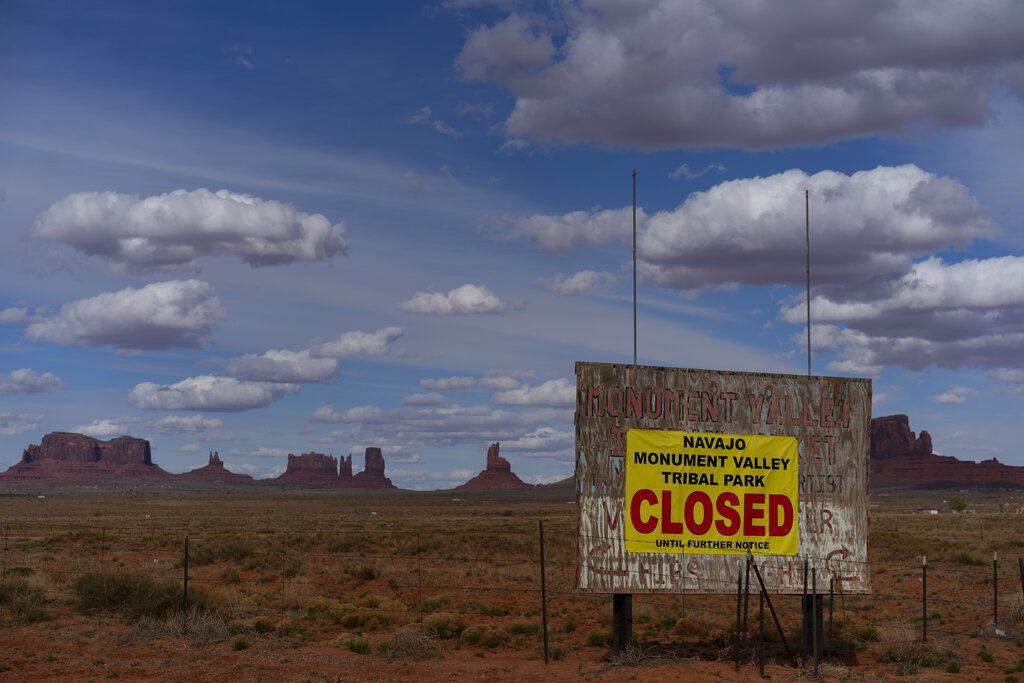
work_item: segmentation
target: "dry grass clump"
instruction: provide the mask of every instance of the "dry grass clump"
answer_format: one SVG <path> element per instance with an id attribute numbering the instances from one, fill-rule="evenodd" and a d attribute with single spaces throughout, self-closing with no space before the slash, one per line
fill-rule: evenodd
<path id="1" fill-rule="evenodd" d="M 211 564 L 219 560 L 235 562 L 255 556 L 255 546 L 251 540 L 244 538 L 228 538 L 218 542 L 212 540 L 200 543 L 191 554 L 192 561 L 199 566 Z"/>
<path id="2" fill-rule="evenodd" d="M 459 614 L 449 613 L 435 613 L 425 617 L 423 622 L 424 628 L 434 633 L 439 638 L 454 638 L 458 636 L 466 629 L 468 625 L 464 616 Z"/>
<path id="3" fill-rule="evenodd" d="M 1024 596 L 1019 594 L 1013 596 L 1008 602 L 1005 612 L 1000 610 L 1004 615 L 1003 622 L 1010 624 L 1021 624 L 1024 620 Z"/>
<path id="4" fill-rule="evenodd" d="M 32 584 L 23 579 L 7 580 L 0 585 L 0 605 L 11 617 L 15 622 L 25 624 L 34 623 L 43 619 L 45 615 L 44 606 L 46 602 L 45 592 L 40 586 Z"/>
<path id="5" fill-rule="evenodd" d="M 90 573 L 79 576 L 72 588 L 75 598 L 75 605 L 81 612 L 110 611 L 124 613 L 136 619 L 146 616 L 160 618 L 180 608 L 184 601 L 183 587 L 179 583 L 158 581 L 149 577 L 129 574 L 108 574 Z M 189 605 L 195 609 L 207 611 L 216 611 L 217 607 L 208 593 L 197 586 L 189 590 Z"/>
<path id="6" fill-rule="evenodd" d="M 506 643 L 509 638 L 508 634 L 503 630 L 493 626 L 481 625 L 473 625 L 466 629 L 462 634 L 462 641 L 470 645 L 478 645 L 487 648 L 493 648 L 498 647 Z"/>
<path id="7" fill-rule="evenodd" d="M 699 638 L 706 638 L 710 632 L 711 627 L 709 622 L 702 616 L 695 614 L 685 614 L 678 619 L 672 629 L 675 634 Z"/>
<path id="8" fill-rule="evenodd" d="M 630 643 L 621 651 L 612 654 L 608 660 L 609 666 L 627 666 L 631 667 L 652 666 L 668 663 L 679 659 L 674 653 L 643 646 L 641 643 Z"/>
<path id="9" fill-rule="evenodd" d="M 880 641 L 885 644 L 885 651 L 878 656 L 879 661 L 887 661 L 897 663 L 897 675 L 909 675 L 916 674 L 921 667 L 937 667 L 944 663 L 950 658 L 952 652 L 933 641 L 921 642 L 915 629 L 903 628 L 883 627 L 880 632 Z"/>
<path id="10" fill-rule="evenodd" d="M 410 615 L 405 604 L 395 599 L 373 594 L 359 598 L 352 603 L 346 603 L 327 607 L 327 612 L 334 622 L 350 629 L 361 628 L 368 630 L 385 629 L 397 624 L 404 624 L 410 621 Z"/>
<path id="11" fill-rule="evenodd" d="M 436 641 L 436 637 L 433 633 L 414 628 L 402 630 L 395 634 L 388 645 L 386 657 L 390 661 L 420 661 L 438 658 L 442 655 Z"/>
<path id="12" fill-rule="evenodd" d="M 229 631 L 222 617 L 215 613 L 200 609 L 190 609 L 187 613 L 175 612 L 162 619 L 157 619 L 145 614 L 127 630 L 123 638 L 126 642 L 137 641 L 143 642 L 171 638 L 185 638 L 195 644 L 222 642 L 229 638 Z"/>

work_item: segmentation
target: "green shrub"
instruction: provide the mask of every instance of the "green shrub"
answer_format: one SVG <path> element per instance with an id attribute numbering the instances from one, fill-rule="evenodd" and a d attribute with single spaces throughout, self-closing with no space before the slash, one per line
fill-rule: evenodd
<path id="1" fill-rule="evenodd" d="M 880 638 L 877 628 L 872 625 L 861 625 L 850 630 L 850 635 L 853 637 L 866 642 L 877 642 Z"/>
<path id="2" fill-rule="evenodd" d="M 710 631 L 710 625 L 706 619 L 698 615 L 692 614 L 688 614 L 678 619 L 673 626 L 673 632 L 680 635 L 701 638 L 706 637 Z"/>
<path id="3" fill-rule="evenodd" d="M 541 635 L 541 624 L 534 622 L 526 622 L 516 621 L 508 627 L 508 632 L 513 635 L 527 634 L 530 635 Z"/>
<path id="4" fill-rule="evenodd" d="M 950 561 L 961 564 L 971 566 L 985 566 L 987 563 L 985 559 L 965 551 L 960 551 L 950 555 Z"/>
<path id="5" fill-rule="evenodd" d="M 961 668 L 959 662 L 954 660 L 948 663 L 946 668 L 946 672 L 954 674 L 959 673 Z"/>
<path id="6" fill-rule="evenodd" d="M 35 570 L 29 567 L 18 566 L 8 568 L 3 572 L 4 576 L 31 576 L 35 574 Z"/>
<path id="7" fill-rule="evenodd" d="M 272 620 L 264 616 L 262 616 L 255 619 L 252 624 L 252 630 L 258 634 L 264 634 L 273 632 L 275 630 L 275 626 Z"/>
<path id="8" fill-rule="evenodd" d="M 366 655 L 370 654 L 371 648 L 369 642 L 361 639 L 350 640 L 346 645 L 346 648 L 353 653 Z"/>
<path id="9" fill-rule="evenodd" d="M 232 651 L 239 651 L 244 650 L 248 648 L 248 644 L 247 640 L 243 637 L 239 637 L 232 641 L 231 646 Z"/>
<path id="10" fill-rule="evenodd" d="M 358 581 L 367 581 L 374 580 L 380 577 L 380 571 L 374 565 L 365 565 L 358 567 L 350 567 L 345 570 L 350 577 Z"/>
<path id="11" fill-rule="evenodd" d="M 992 652 L 991 652 L 984 649 L 979 652 L 978 657 L 983 661 L 987 663 L 993 662 L 994 656 Z"/>
<path id="12" fill-rule="evenodd" d="M 251 541 L 242 539 L 228 539 L 220 543 L 212 541 L 200 543 L 190 554 L 190 560 L 197 565 L 208 565 L 220 560 L 235 562 L 254 556 L 255 550 Z"/>
<path id="13" fill-rule="evenodd" d="M 128 574 L 106 574 L 90 573 L 79 577 L 72 588 L 75 598 L 75 606 L 82 611 L 110 611 L 124 613 L 136 619 L 143 615 L 158 618 L 183 607 L 183 588 L 176 582 L 163 582 L 148 577 Z M 217 611 L 209 595 L 201 588 L 193 586 L 189 591 L 189 607 L 207 611 Z"/>
<path id="14" fill-rule="evenodd" d="M 439 638 L 452 638 L 457 636 L 463 632 L 467 626 L 466 620 L 462 615 L 449 613 L 435 613 L 425 617 L 423 624 L 425 628 L 431 630 Z"/>

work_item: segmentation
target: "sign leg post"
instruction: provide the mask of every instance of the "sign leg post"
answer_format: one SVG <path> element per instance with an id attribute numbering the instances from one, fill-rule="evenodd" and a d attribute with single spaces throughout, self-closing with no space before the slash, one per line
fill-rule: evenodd
<path id="1" fill-rule="evenodd" d="M 618 653 L 623 652 L 631 644 L 632 617 L 632 594 L 613 594 L 613 652 Z"/>

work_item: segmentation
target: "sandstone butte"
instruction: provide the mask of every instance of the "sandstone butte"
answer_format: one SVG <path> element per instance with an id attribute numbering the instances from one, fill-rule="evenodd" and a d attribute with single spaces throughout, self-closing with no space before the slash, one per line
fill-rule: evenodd
<path id="1" fill-rule="evenodd" d="M 284 483 L 297 483 L 332 487 L 337 485 L 338 479 L 338 461 L 336 457 L 320 453 L 312 452 L 299 455 L 288 454 L 286 471 L 273 480 Z"/>
<path id="2" fill-rule="evenodd" d="M 380 448 L 366 448 L 364 471 L 352 475 L 352 455 L 340 459 L 319 453 L 289 454 L 286 472 L 275 479 L 261 480 L 228 471 L 217 453 L 211 453 L 208 465 L 177 475 L 167 472 L 152 462 L 151 446 L 147 440 L 125 435 L 105 442 L 82 434 L 55 432 L 43 437 L 40 445 L 31 445 L 23 451 L 22 460 L 0 474 L 0 481 L 69 484 L 101 482 L 112 483 L 122 480 L 187 481 L 208 481 L 228 483 L 280 483 L 343 488 L 396 488 L 385 475 L 385 462 Z M 909 428 L 909 419 L 905 414 L 873 418 L 871 440 L 871 484 L 873 488 L 888 487 L 930 488 L 987 485 L 1024 486 L 1024 467 L 1009 466 L 992 459 L 981 462 L 962 461 L 952 457 L 933 454 L 931 436 L 924 430 L 918 436 Z M 533 488 L 512 473 L 509 461 L 499 455 L 499 443 L 488 447 L 486 469 L 472 479 L 456 488 L 461 490 L 508 489 Z M 552 486 L 575 488 L 571 477 Z"/>
<path id="3" fill-rule="evenodd" d="M 899 486 L 918 488 L 944 488 L 964 486 L 993 485 L 1024 486 L 1024 467 L 1004 465 L 994 458 L 982 462 L 962 461 L 954 457 L 933 454 L 931 437 L 927 431 L 922 430 L 919 437 L 910 429 L 907 415 L 893 415 L 872 419 L 870 478 L 872 488 Z"/>
<path id="4" fill-rule="evenodd" d="M 230 483 L 250 483 L 256 481 L 251 475 L 235 473 L 226 469 L 217 452 L 210 452 L 209 463 L 205 466 L 194 469 L 176 476 L 177 479 L 192 481 L 208 481 Z"/>
<path id="5" fill-rule="evenodd" d="M 126 436 L 122 436 L 105 442 L 85 435 L 61 432 L 54 432 L 43 437 L 40 445 L 31 445 L 23 451 L 22 459 L 0 475 L 0 480 L 69 483 L 85 481 L 120 479 L 151 480 L 171 479 L 175 476 L 152 463 L 151 448 L 147 440 Z"/>
<path id="6" fill-rule="evenodd" d="M 499 455 L 499 443 L 493 443 L 487 451 L 486 469 L 482 471 L 476 476 L 465 483 L 456 487 L 456 490 L 482 490 L 505 489 L 517 489 L 534 488 L 531 484 L 525 483 L 511 471 L 511 465 L 509 461 Z"/>
<path id="7" fill-rule="evenodd" d="M 390 479 L 385 476 L 385 462 L 380 448 L 374 447 L 367 447 L 364 456 L 364 469 L 356 475 L 352 475 L 351 453 L 341 461 L 339 471 L 339 485 L 346 488 L 369 488 L 373 489 L 390 488 L 395 488 Z"/>

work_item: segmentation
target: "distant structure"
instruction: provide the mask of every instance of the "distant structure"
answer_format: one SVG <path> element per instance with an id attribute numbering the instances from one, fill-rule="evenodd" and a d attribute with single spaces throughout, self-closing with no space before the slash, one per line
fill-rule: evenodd
<path id="1" fill-rule="evenodd" d="M 534 488 L 529 484 L 525 483 L 511 471 L 511 465 L 509 461 L 499 455 L 500 444 L 496 442 L 489 447 L 487 452 L 486 469 L 482 471 L 475 477 L 463 484 L 456 487 L 456 490 L 482 490 L 505 489 L 517 489 Z"/>
<path id="2" fill-rule="evenodd" d="M 276 478 L 275 481 L 287 483 L 297 483 L 318 486 L 336 486 L 338 482 L 338 461 L 334 456 L 313 452 L 298 455 L 288 454 L 286 471 Z"/>
<path id="3" fill-rule="evenodd" d="M 364 457 L 364 470 L 352 476 L 351 454 L 341 460 L 339 475 L 339 484 L 344 488 L 387 489 L 395 488 L 390 479 L 385 476 L 385 462 L 380 447 L 366 447 Z"/>
<path id="4" fill-rule="evenodd" d="M 59 432 L 54 432 L 43 437 L 40 445 L 31 445 L 23 451 L 22 459 L 0 475 L 0 480 L 13 481 L 52 481 L 62 483 L 73 483 L 107 479 L 166 479 L 174 476 L 152 463 L 151 446 L 147 440 L 126 436 L 104 441 L 82 434 Z"/>
<path id="5" fill-rule="evenodd" d="M 979 485 L 1020 487 L 1024 485 L 1024 468 L 1005 465 L 994 458 L 981 462 L 962 461 L 954 457 L 938 455 L 932 452 L 932 439 L 928 432 L 922 430 L 919 436 L 910 430 L 908 415 L 894 415 L 872 419 L 870 466 L 870 479 L 872 488 L 895 486 L 915 488 L 938 488 Z"/>
<path id="6" fill-rule="evenodd" d="M 177 475 L 177 478 L 193 481 L 207 481 L 227 483 L 251 483 L 255 481 L 250 475 L 235 473 L 227 470 L 220 458 L 217 451 L 210 452 L 208 465 Z"/>

